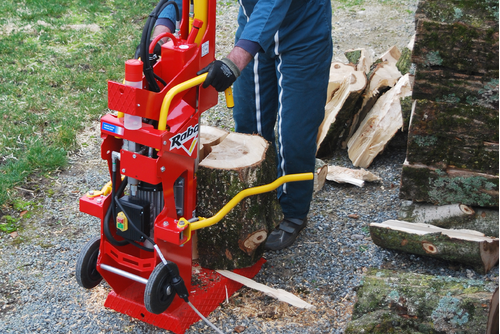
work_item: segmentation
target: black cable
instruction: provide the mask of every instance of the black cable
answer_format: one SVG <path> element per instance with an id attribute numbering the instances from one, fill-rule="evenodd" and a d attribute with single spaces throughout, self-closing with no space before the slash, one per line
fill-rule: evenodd
<path id="1" fill-rule="evenodd" d="M 123 193 L 124 189 L 128 182 L 128 179 L 125 177 L 120 186 L 118 191 L 114 191 L 116 183 L 116 173 L 114 170 L 112 173 L 112 195 L 111 202 L 106 213 L 103 224 L 103 230 L 106 237 L 111 244 L 115 246 L 124 246 L 130 243 L 126 240 L 119 241 L 114 238 L 110 230 L 109 223 L 111 214 L 114 212 L 115 200 L 116 194 L 120 194 Z M 115 196 L 112 196 L 114 192 Z M 116 217 L 114 214 L 113 217 Z"/>

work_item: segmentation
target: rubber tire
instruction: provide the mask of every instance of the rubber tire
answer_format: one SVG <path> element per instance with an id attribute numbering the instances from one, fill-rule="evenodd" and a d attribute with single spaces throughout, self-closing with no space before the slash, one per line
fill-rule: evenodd
<path id="1" fill-rule="evenodd" d="M 97 260 L 99 253 L 100 239 L 99 235 L 91 239 L 82 249 L 77 259 L 75 276 L 77 281 L 80 286 L 87 289 L 91 289 L 98 285 L 103 279 L 99 272 L 97 270 Z"/>
<path id="2" fill-rule="evenodd" d="M 144 295 L 144 303 L 147 310 L 152 313 L 157 314 L 163 313 L 171 304 L 176 294 L 174 289 L 171 285 L 171 278 L 169 269 L 161 261 L 155 268 L 151 274 L 146 285 Z M 166 291 L 169 285 L 171 292 L 168 296 Z M 176 265 L 174 270 L 177 269 Z"/>

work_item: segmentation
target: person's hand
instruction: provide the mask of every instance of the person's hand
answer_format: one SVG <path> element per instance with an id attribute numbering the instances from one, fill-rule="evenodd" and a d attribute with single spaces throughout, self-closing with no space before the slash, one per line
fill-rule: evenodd
<path id="1" fill-rule="evenodd" d="M 240 72 L 239 68 L 228 58 L 224 58 L 221 60 L 217 60 L 213 62 L 203 69 L 197 73 L 198 75 L 209 72 L 202 86 L 203 88 L 207 88 L 210 84 L 212 86 L 219 92 L 225 91 L 226 89 L 230 87 L 239 76 Z"/>

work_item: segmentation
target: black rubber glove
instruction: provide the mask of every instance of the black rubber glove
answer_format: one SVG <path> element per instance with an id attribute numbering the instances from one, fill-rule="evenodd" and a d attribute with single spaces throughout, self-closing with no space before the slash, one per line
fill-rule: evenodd
<path id="1" fill-rule="evenodd" d="M 210 85 L 214 87 L 218 92 L 224 91 L 231 86 L 234 82 L 240 75 L 240 70 L 232 61 L 227 58 L 223 58 L 222 60 L 217 60 L 213 62 L 209 65 L 197 73 L 199 75 L 208 72 L 207 78 L 205 80 L 202 87 L 206 88 Z"/>

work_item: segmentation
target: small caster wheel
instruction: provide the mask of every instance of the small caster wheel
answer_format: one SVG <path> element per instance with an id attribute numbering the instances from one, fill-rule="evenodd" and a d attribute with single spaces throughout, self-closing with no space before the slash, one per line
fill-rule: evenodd
<path id="1" fill-rule="evenodd" d="M 97 261 L 99 253 L 100 237 L 96 236 L 91 239 L 82 249 L 78 257 L 76 265 L 76 271 L 75 275 L 78 283 L 82 288 L 90 289 L 96 286 L 101 282 L 103 278 L 97 270 Z"/>
<path id="2" fill-rule="evenodd" d="M 160 262 L 152 272 L 145 287 L 144 298 L 144 303 L 147 310 L 152 313 L 157 314 L 163 313 L 171 304 L 176 294 L 174 288 L 171 283 L 172 277 L 170 274 L 171 271 L 165 266 L 163 262 Z M 169 261 L 168 265 L 174 274 L 178 275 L 178 266 Z"/>

